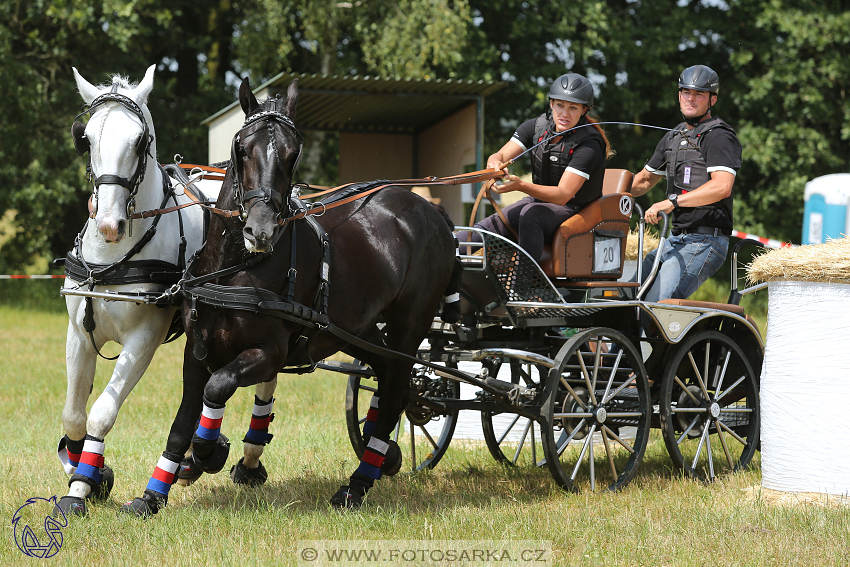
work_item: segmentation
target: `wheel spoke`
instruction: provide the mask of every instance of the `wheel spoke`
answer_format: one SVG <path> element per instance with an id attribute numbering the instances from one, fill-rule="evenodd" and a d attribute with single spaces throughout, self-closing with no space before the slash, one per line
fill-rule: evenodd
<path id="1" fill-rule="evenodd" d="M 594 368 L 593 372 L 592 381 L 594 391 L 597 383 L 602 351 L 602 337 L 597 337 L 596 344 L 595 354 L 594 359 Z"/>
<path id="2" fill-rule="evenodd" d="M 587 436 L 571 476 L 570 479 L 573 483 L 577 475 L 582 461 L 584 457 L 587 452 L 589 445 L 592 444 L 592 436 L 596 428 L 596 424 L 593 424 L 588 435 Z"/>
<path id="3" fill-rule="evenodd" d="M 589 397 L 592 403 L 592 404 L 596 405 L 597 403 L 595 395 L 593 385 L 592 387 L 590 376 L 586 367 L 582 353 L 579 350 L 576 354 L 578 358 L 580 365 L 589 393 Z"/>
<path id="4" fill-rule="evenodd" d="M 624 389 L 630 385 L 631 381 L 630 382 L 627 378 L 615 391 L 604 399 L 601 405 L 605 405 L 609 401 L 614 398 Z"/>
<path id="5" fill-rule="evenodd" d="M 572 396 L 577 402 L 583 410 L 587 411 L 587 406 L 575 392 L 566 380 L 562 376 L 560 379 L 560 383 L 567 389 Z"/>
<path id="6" fill-rule="evenodd" d="M 626 442 L 609 428 L 603 425 L 603 429 L 615 440 L 621 445 L 630 453 L 634 454 L 634 449 Z"/>
<path id="7" fill-rule="evenodd" d="M 529 430 L 532 426 L 533 422 L 529 419 L 526 426 L 524 429 L 520 439 L 517 445 L 516 451 L 514 456 L 512 460 L 512 464 L 516 464 L 520 455 L 523 446 Z"/>
<path id="8" fill-rule="evenodd" d="M 498 444 L 501 445 L 501 443 L 505 440 L 507 436 L 513 428 L 520 418 L 520 417 L 521 416 L 517 415 L 516 416 L 502 435 L 498 440 Z"/>
<path id="9" fill-rule="evenodd" d="M 703 432 L 700 438 L 700 441 L 698 445 L 697 450 L 692 463 L 691 468 L 695 470 L 701 453 L 707 437 L 709 428 L 707 423 L 704 427 Z"/>
<path id="10" fill-rule="evenodd" d="M 614 463 L 613 456 L 613 452 L 611 447 L 609 443 L 608 437 L 606 432 L 608 429 L 607 427 L 603 426 L 600 431 L 604 444 L 606 452 L 609 465 L 612 473 L 612 477 L 615 481 L 618 477 L 618 475 Z"/>
<path id="11" fill-rule="evenodd" d="M 742 445 L 746 445 L 747 441 L 738 435 L 737 433 L 721 422 L 718 422 L 718 424 L 722 429 L 726 431 Z"/>
<path id="12" fill-rule="evenodd" d="M 607 383 L 605 391 L 602 397 L 602 402 L 603 406 L 609 399 L 608 395 L 613 384 L 614 379 L 616 376 L 623 353 L 621 349 L 617 355 L 617 357 L 612 368 L 609 379 Z M 628 384 L 628 381 L 624 382 Z"/>
<path id="13" fill-rule="evenodd" d="M 674 379 L 684 392 L 690 397 L 694 404 L 700 405 L 700 402 L 693 394 L 677 375 L 675 374 Z"/>
<path id="14" fill-rule="evenodd" d="M 435 450 L 439 447 L 430 434 L 424 426 L 415 426 L 417 427 L 421 430 L 423 434 L 430 443 Z"/>
<path id="15" fill-rule="evenodd" d="M 734 469 L 734 463 L 722 431 L 720 431 L 718 426 L 718 438 L 719 438 L 727 460 L 727 464 L 729 465 L 730 469 Z M 720 423 L 718 420 L 718 424 Z"/>
<path id="16" fill-rule="evenodd" d="M 720 375 L 717 385 L 715 389 L 715 401 L 717 401 L 717 397 L 722 389 L 722 387 L 729 361 L 732 353 L 730 349 L 726 349 L 726 354 Z"/>
<path id="17" fill-rule="evenodd" d="M 713 481 L 716 477 L 714 468 L 712 448 L 711 443 L 711 439 L 710 435 L 706 435 L 706 444 L 709 469 L 710 474 L 709 478 Z M 708 431 L 710 423 L 706 423 L 707 427 L 706 430 Z"/>
<path id="18" fill-rule="evenodd" d="M 714 401 L 718 402 L 725 396 L 730 392 L 734 390 L 740 383 L 744 381 L 747 377 L 746 375 L 742 375 L 733 385 L 728 388 L 720 395 Z"/>
<path id="19" fill-rule="evenodd" d="M 685 438 L 686 438 L 688 434 L 698 422 L 701 416 L 697 415 L 677 440 L 677 445 L 680 445 Z"/>
<path id="20" fill-rule="evenodd" d="M 560 447 L 558 447 L 558 455 L 560 456 L 567 447 L 572 440 L 575 435 L 583 428 L 587 420 L 583 418 L 575 428 L 574 428 L 572 433 L 571 433 Z"/>
<path id="21" fill-rule="evenodd" d="M 591 486 L 591 491 L 596 491 L 595 474 L 595 463 L 594 444 L 592 440 L 592 435 L 588 437 L 589 441 L 589 446 L 588 444 L 589 452 L 588 456 L 589 458 L 589 471 Z"/>
<path id="22" fill-rule="evenodd" d="M 706 400 L 710 399 L 703 379 L 698 368 L 695 360 L 691 351 L 688 351 L 688 356 L 692 365 L 695 375 L 697 381 L 704 395 Z"/>

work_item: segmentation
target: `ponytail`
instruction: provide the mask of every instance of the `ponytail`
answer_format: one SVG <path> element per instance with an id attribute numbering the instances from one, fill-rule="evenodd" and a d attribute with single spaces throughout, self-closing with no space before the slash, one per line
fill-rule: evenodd
<path id="1" fill-rule="evenodd" d="M 605 133 L 603 128 L 599 125 L 600 119 L 596 116 L 591 116 L 589 112 L 585 116 L 588 123 L 592 124 L 592 127 L 596 129 L 602 137 L 605 145 L 605 149 L 606 159 L 609 159 L 614 156 L 616 152 L 613 149 Z"/>

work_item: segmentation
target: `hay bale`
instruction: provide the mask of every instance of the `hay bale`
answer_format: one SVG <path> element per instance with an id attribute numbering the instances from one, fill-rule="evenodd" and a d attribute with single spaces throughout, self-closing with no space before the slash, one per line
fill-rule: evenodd
<path id="1" fill-rule="evenodd" d="M 821 493 L 803 492 L 787 492 L 769 489 L 762 486 L 753 486 L 742 490 L 747 501 L 754 502 L 762 502 L 769 505 L 790 507 L 813 506 L 834 509 L 839 509 L 845 507 L 850 507 L 850 497 L 839 495 L 833 495 Z"/>
<path id="2" fill-rule="evenodd" d="M 758 256 L 747 266 L 747 279 L 751 285 L 762 282 L 781 281 L 802 281 L 832 283 L 850 283 L 850 240 L 846 238 L 828 240 L 826 243 L 787 248 L 774 249 Z"/>
<path id="3" fill-rule="evenodd" d="M 631 230 L 628 235 L 626 249 L 626 260 L 638 260 L 639 258 L 638 252 L 639 234 L 637 230 Z M 657 248 L 660 238 L 654 233 L 649 231 L 645 231 L 644 236 L 643 256 Z"/>

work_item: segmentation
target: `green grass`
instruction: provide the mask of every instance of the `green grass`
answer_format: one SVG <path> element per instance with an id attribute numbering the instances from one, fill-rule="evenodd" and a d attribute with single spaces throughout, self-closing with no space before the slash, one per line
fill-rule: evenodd
<path id="1" fill-rule="evenodd" d="M 233 486 L 226 473 L 204 477 L 190 488 L 173 487 L 168 508 L 149 521 L 116 517 L 117 507 L 142 492 L 161 451 L 180 396 L 181 341 L 162 347 L 145 377 L 126 402 L 107 441 L 107 461 L 115 470 L 116 482 L 111 498 L 63 530 L 64 546 L 50 561 L 55 565 L 310 565 L 297 557 L 298 540 L 545 540 L 551 543 L 556 565 L 711 565 L 845 565 L 850 563 L 850 509 L 816 506 L 780 507 L 747 498 L 745 489 L 760 484 L 759 468 L 726 477 L 711 485 L 702 485 L 673 474 L 660 436 L 653 435 L 644 463 L 634 481 L 622 493 L 569 495 L 555 488 L 547 471 L 531 467 L 512 469 L 497 465 L 482 446 L 456 443 L 434 471 L 379 480 L 361 512 L 337 512 L 326 502 L 357 465 L 347 438 L 343 410 L 344 376 L 328 373 L 280 378 L 272 430 L 276 436 L 262 458 L 271 475 L 266 485 L 255 490 Z M 62 433 L 61 417 L 65 388 L 64 344 L 67 316 L 49 311 L 0 306 L 0 422 L 5 425 L 0 443 L 0 516 L 6 523 L 4 544 L 0 548 L 0 565 L 39 565 L 15 548 L 9 519 L 28 497 L 64 495 L 68 483 L 55 455 L 56 443 Z M 230 401 L 222 429 L 232 438 L 231 464 L 241 455 L 241 437 L 248 424 L 252 392 L 241 391 Z M 100 361 L 94 392 L 103 390 L 112 364 Z"/>

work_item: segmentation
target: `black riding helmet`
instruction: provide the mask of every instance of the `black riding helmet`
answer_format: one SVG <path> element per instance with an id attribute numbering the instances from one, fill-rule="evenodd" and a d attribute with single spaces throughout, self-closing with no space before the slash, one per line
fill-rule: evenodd
<path id="1" fill-rule="evenodd" d="M 685 89 L 707 92 L 713 95 L 717 96 L 719 92 L 719 77 L 717 73 L 710 68 L 704 65 L 694 65 L 683 70 L 678 79 L 678 90 Z M 692 126 L 696 126 L 711 110 L 712 106 L 710 96 L 709 98 L 709 104 L 707 112 L 700 116 L 689 118 L 685 118 L 685 122 Z"/>
<path id="2" fill-rule="evenodd" d="M 710 68 L 704 65 L 695 65 L 685 69 L 680 75 L 678 81 L 678 86 L 680 89 L 685 88 L 700 91 L 705 91 L 715 95 L 719 94 L 719 77 L 717 73 Z"/>
<path id="3" fill-rule="evenodd" d="M 568 73 L 557 78 L 553 83 L 549 92 L 549 99 L 561 100 L 583 104 L 592 107 L 594 95 L 593 87 L 589 80 L 585 77 L 576 73 Z"/>

